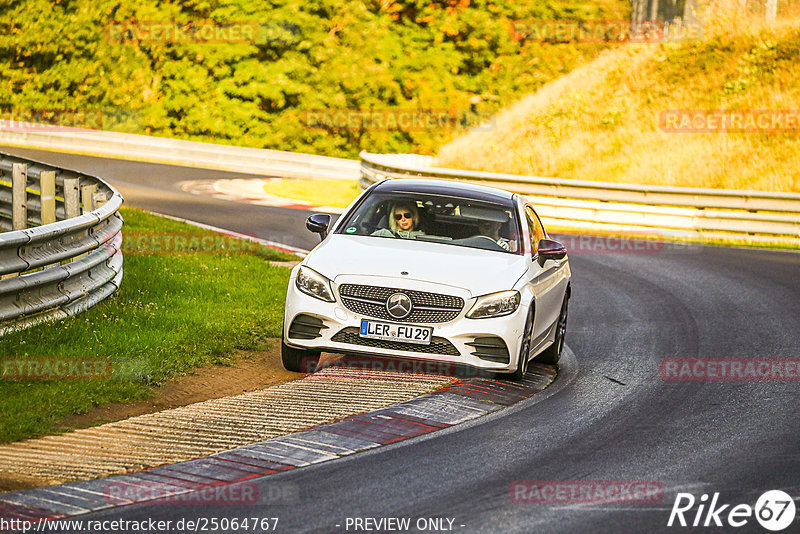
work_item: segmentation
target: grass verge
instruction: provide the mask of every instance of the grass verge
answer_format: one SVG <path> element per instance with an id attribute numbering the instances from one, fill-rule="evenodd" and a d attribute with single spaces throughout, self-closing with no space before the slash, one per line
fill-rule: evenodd
<path id="1" fill-rule="evenodd" d="M 0 442 L 10 442 L 51 433 L 62 418 L 110 403 L 136 401 L 150 396 L 154 388 L 170 377 L 209 363 L 231 365 L 236 350 L 265 349 L 268 338 L 280 336 L 288 269 L 271 265 L 270 260 L 291 260 L 297 257 L 261 246 L 245 252 L 220 249 L 186 252 L 134 253 L 132 249 L 125 250 L 124 277 L 121 289 L 106 301 L 78 316 L 7 334 L 0 339 L 0 358 L 30 360 L 38 358 L 108 358 L 114 371 L 109 379 L 85 380 L 0 380 Z M 191 236 L 217 239 L 219 234 L 133 209 L 122 209 L 125 222 L 123 233 L 129 236 Z"/>

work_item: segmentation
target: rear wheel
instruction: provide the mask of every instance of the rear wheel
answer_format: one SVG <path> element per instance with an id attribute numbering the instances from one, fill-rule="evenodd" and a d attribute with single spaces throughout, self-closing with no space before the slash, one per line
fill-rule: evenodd
<path id="1" fill-rule="evenodd" d="M 534 317 L 534 306 L 531 305 L 529 313 L 526 322 L 523 334 L 523 341 L 520 350 L 517 369 L 510 377 L 513 381 L 520 381 L 525 375 L 527 373 L 530 348 Z"/>
<path id="2" fill-rule="evenodd" d="M 554 342 L 544 351 L 537 357 L 538 361 L 545 364 L 556 365 L 560 359 L 563 349 L 567 323 L 569 294 L 567 294 L 564 299 L 556 328 L 556 336 Z"/>
<path id="3" fill-rule="evenodd" d="M 315 371 L 316 369 L 320 354 L 320 351 L 314 351 L 294 348 L 287 345 L 282 340 L 281 351 L 282 361 L 284 368 L 290 371 L 310 373 Z"/>

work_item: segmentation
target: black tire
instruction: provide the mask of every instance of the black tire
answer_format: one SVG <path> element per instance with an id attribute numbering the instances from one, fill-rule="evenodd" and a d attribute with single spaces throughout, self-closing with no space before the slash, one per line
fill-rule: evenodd
<path id="1" fill-rule="evenodd" d="M 523 335 L 523 341 L 518 358 L 518 363 L 517 370 L 510 375 L 511 380 L 518 381 L 522 380 L 526 374 L 528 369 L 528 359 L 533 328 L 534 314 L 534 306 L 532 304 L 527 318 Z"/>
<path id="2" fill-rule="evenodd" d="M 567 293 L 564 298 L 556 329 L 556 336 L 554 341 L 550 346 L 537 356 L 537 361 L 544 364 L 557 365 L 563 351 L 568 314 L 569 293 Z"/>
<path id="3" fill-rule="evenodd" d="M 287 345 L 282 340 L 281 349 L 282 362 L 285 369 L 295 372 L 299 372 L 310 373 L 315 371 L 316 369 L 320 354 L 320 351 L 313 351 L 294 348 Z"/>

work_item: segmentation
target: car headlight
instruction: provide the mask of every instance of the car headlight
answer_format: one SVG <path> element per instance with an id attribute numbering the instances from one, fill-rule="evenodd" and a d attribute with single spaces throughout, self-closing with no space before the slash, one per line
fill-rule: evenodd
<path id="1" fill-rule="evenodd" d="M 328 302 L 334 302 L 333 294 L 331 289 L 330 282 L 327 278 L 307 267 L 301 265 L 296 280 L 296 286 L 300 291 L 318 299 Z"/>
<path id="2" fill-rule="evenodd" d="M 520 293 L 515 290 L 494 293 L 479 297 L 465 317 L 475 319 L 497 317 L 508 315 L 514 312 L 519 306 L 521 299 Z"/>

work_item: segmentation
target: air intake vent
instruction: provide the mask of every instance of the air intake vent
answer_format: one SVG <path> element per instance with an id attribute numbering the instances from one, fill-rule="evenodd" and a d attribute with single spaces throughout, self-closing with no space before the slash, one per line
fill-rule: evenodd
<path id="1" fill-rule="evenodd" d="M 510 363 L 510 358 L 508 349 L 503 339 L 496 337 L 478 337 L 472 342 L 465 343 L 475 348 L 471 354 L 481 359 L 498 363 Z"/>
<path id="2" fill-rule="evenodd" d="M 289 329 L 289 338 L 298 339 L 313 339 L 321 337 L 321 330 L 329 328 L 330 327 L 324 325 L 322 320 L 316 317 L 304 314 L 296 316 Z"/>

